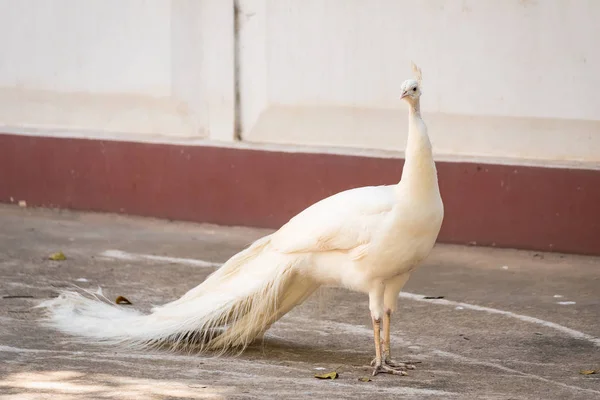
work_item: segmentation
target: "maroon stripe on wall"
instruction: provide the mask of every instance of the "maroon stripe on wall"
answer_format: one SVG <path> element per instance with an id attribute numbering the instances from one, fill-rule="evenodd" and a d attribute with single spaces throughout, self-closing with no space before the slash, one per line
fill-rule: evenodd
<path id="1" fill-rule="evenodd" d="M 0 202 L 26 200 L 28 205 L 123 213 L 172 219 L 221 224 L 276 228 L 307 206 L 331 194 L 353 187 L 396 183 L 401 175 L 403 160 L 342 155 L 275 152 L 256 150 L 41 137 L 0 134 Z M 437 169 L 446 212 L 439 240 L 445 242 L 600 255 L 600 171 L 467 163 L 437 162 Z"/>

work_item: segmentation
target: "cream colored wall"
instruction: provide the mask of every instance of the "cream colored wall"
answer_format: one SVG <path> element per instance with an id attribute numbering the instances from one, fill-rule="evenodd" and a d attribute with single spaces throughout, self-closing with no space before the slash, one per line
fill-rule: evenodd
<path id="1" fill-rule="evenodd" d="M 240 55 L 243 139 L 255 142 L 293 143 L 392 150 L 403 148 L 406 137 L 406 111 L 397 99 L 402 81 L 411 77 L 410 59 L 422 66 L 424 77 L 423 108 L 437 152 L 443 154 L 595 161 L 600 162 L 600 34 L 600 2 L 589 0 L 566 1 L 562 0 L 527 1 L 523 0 L 374 0 L 367 3 L 361 0 L 242 0 L 240 40 L 243 45 Z"/>
<path id="2" fill-rule="evenodd" d="M 600 23 L 600 2 L 593 0 L 325 0 L 238 0 L 238 32 L 234 26 L 234 0 L 0 0 L 0 123 L 3 131 L 140 140 L 180 141 L 203 144 L 207 140 L 233 143 L 237 117 L 245 146 L 259 143 L 336 148 L 352 153 L 363 149 L 402 151 L 406 137 L 406 110 L 397 98 L 402 80 L 411 77 L 410 59 L 423 68 L 424 84 L 423 110 L 438 155 L 570 161 L 600 164 Z M 236 62 L 239 106 L 236 110 Z"/>
<path id="3" fill-rule="evenodd" d="M 232 137 L 234 127 L 234 56 L 233 1 L 225 0 L 0 0 L 0 122 L 10 130 L 21 127 L 45 130 L 66 130 L 83 134 L 101 134 L 118 133 L 125 139 L 156 135 L 175 137 Z"/>

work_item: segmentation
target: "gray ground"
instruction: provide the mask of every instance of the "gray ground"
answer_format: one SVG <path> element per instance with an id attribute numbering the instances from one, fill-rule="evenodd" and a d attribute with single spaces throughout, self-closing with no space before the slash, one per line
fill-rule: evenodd
<path id="1" fill-rule="evenodd" d="M 358 380 L 371 374 L 366 364 L 374 355 L 366 296 L 338 289 L 323 289 L 274 325 L 265 340 L 237 358 L 212 358 L 160 352 L 136 352 L 74 344 L 68 337 L 42 328 L 35 322 L 40 313 L 30 307 L 73 283 L 85 288 L 101 286 L 109 297 L 124 295 L 142 309 L 174 299 L 203 280 L 214 268 L 195 266 L 186 261 L 120 260 L 100 255 L 107 250 L 221 262 L 267 231 L 180 223 L 106 215 L 24 209 L 0 205 L 0 399 L 70 399 L 93 398 L 154 399 L 241 398 L 346 398 L 357 399 L 394 398 L 439 399 L 600 399 L 600 374 L 582 376 L 581 369 L 600 369 L 600 258 L 440 245 L 407 284 L 393 327 L 393 348 L 398 358 L 419 361 L 418 368 L 405 377 L 381 375 L 366 383 Z M 341 376 L 336 381 L 315 379 L 313 374 L 337 370 Z M 66 262 L 49 261 L 48 255 L 61 249 L 67 256 Z M 445 296 L 443 300 L 426 300 L 416 295 Z"/>

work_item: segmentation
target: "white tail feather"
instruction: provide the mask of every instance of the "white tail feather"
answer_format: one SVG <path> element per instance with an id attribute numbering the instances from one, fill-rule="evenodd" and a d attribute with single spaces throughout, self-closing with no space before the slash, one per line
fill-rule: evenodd
<path id="1" fill-rule="evenodd" d="M 177 350 L 225 352 L 234 349 L 243 350 L 257 337 L 262 334 L 278 319 L 313 293 L 320 286 L 309 278 L 300 273 L 300 266 L 304 261 L 304 256 L 281 254 L 268 250 L 269 237 L 260 240 L 231 259 L 202 283 L 179 299 L 163 306 L 154 308 L 150 314 L 143 314 L 134 310 L 104 302 L 95 295 L 90 298 L 73 291 L 63 292 L 58 298 L 46 301 L 38 306 L 48 309 L 47 325 L 69 334 L 87 338 L 86 342 L 115 344 L 131 347 L 166 347 Z"/>
<path id="2" fill-rule="evenodd" d="M 191 289 L 180 298 L 174 301 L 152 309 L 153 312 L 168 307 L 176 306 L 200 295 L 218 286 L 222 282 L 233 276 L 243 265 L 253 260 L 262 253 L 265 248 L 270 242 L 271 236 L 269 235 L 255 241 L 252 245 L 231 257 L 228 261 L 208 277 L 199 285 Z"/>

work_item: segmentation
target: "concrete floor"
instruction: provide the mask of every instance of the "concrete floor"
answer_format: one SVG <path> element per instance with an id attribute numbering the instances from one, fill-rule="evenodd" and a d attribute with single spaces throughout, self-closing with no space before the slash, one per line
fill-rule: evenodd
<path id="1" fill-rule="evenodd" d="M 583 376 L 581 369 L 600 369 L 600 258 L 439 245 L 406 286 L 393 327 L 393 350 L 398 358 L 419 361 L 418 368 L 405 376 L 380 375 L 365 383 L 358 379 L 371 375 L 367 363 L 374 355 L 366 296 L 338 289 L 323 289 L 272 327 L 264 343 L 255 345 L 238 358 L 213 358 L 161 352 L 137 352 L 77 344 L 68 337 L 38 326 L 36 319 L 41 315 L 32 306 L 56 294 L 57 290 L 75 284 L 88 289 L 101 286 L 109 297 L 125 296 L 141 309 L 172 300 L 200 282 L 213 270 L 189 259 L 221 262 L 268 231 L 171 222 L 107 215 L 0 206 L 0 399 L 97 399 L 310 398 L 378 399 L 382 398 L 443 399 L 600 399 L 600 374 Z M 335 381 L 314 379 L 314 374 L 336 369 L 341 376 Z M 60 262 L 48 260 L 48 255 L 62 249 L 68 260 Z M 437 300 L 423 299 L 421 295 L 445 297 Z M 173 257 L 168 259 L 150 259 L 147 255 Z M 108 250 L 119 250 L 126 253 L 103 253 Z"/>

